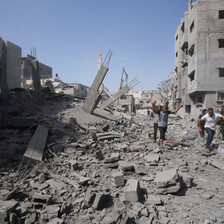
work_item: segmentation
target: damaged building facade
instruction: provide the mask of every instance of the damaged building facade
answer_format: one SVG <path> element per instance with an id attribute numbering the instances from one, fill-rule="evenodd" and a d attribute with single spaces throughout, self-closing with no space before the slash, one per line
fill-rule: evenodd
<path id="1" fill-rule="evenodd" d="M 32 83 L 32 71 L 31 66 L 29 62 L 32 60 L 36 60 L 36 58 L 30 55 L 27 55 L 27 57 L 22 57 L 21 60 L 21 71 L 22 87 L 26 87 Z M 40 78 L 41 80 L 46 79 L 51 79 L 52 77 L 52 68 L 49 66 L 39 62 L 39 68 Z M 43 80 L 42 83 L 43 85 Z"/>
<path id="2" fill-rule="evenodd" d="M 224 103 L 224 25 L 224 0 L 199 0 L 196 2 L 189 1 L 189 8 L 187 12 L 185 12 L 184 18 L 182 18 L 175 35 L 175 71 L 177 75 L 177 80 L 175 92 L 175 97 L 177 104 L 182 101 L 185 103 L 185 108 L 179 113 L 184 113 L 181 115 L 188 115 L 196 118 L 202 109 L 212 107 L 217 111 Z"/>
<path id="3" fill-rule="evenodd" d="M 1 58 L 3 49 L 3 45 L 5 45 L 6 49 L 6 73 L 8 88 L 12 89 L 13 88 L 17 88 L 21 86 L 21 76 L 20 72 L 21 68 L 21 48 L 7 40 L 4 40 L 4 39 L 0 37 L 0 60 Z"/>

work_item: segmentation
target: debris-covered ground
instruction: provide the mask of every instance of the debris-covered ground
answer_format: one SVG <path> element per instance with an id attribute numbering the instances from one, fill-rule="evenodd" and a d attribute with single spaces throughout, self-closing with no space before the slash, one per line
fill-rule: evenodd
<path id="1" fill-rule="evenodd" d="M 111 113 L 96 109 L 93 115 L 86 114 L 82 109 L 82 103 L 63 95 L 46 95 L 42 106 L 34 106 L 31 96 L 24 91 L 11 96 L 10 104 L 1 106 L 0 115 L 1 126 L 0 133 L 1 164 L 0 173 L 0 223 L 67 223 L 76 224 L 100 223 L 104 224 L 153 223 L 224 223 L 224 161 L 223 146 L 220 141 L 214 145 L 216 155 L 204 156 L 198 151 L 203 144 L 202 140 L 198 135 L 195 121 L 186 120 L 173 115 L 169 119 L 169 126 L 164 151 L 159 149 L 157 143 L 153 143 L 153 120 L 145 116 L 129 116 L 119 113 Z M 49 129 L 42 162 L 35 162 L 31 154 L 31 159 L 24 159 L 23 154 L 26 150 L 38 125 L 40 124 Z"/>

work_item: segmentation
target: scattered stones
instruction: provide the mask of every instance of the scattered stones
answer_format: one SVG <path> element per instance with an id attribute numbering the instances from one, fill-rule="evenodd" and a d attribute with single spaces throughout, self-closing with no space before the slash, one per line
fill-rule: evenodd
<path id="1" fill-rule="evenodd" d="M 223 223 L 223 162 L 222 149 L 220 145 L 217 155 L 202 156 L 197 149 L 203 143 L 200 137 L 189 140 L 189 136 L 196 136 L 192 130 L 196 130 L 195 121 L 190 122 L 187 118 L 181 120 L 177 117 L 169 123 L 169 127 L 164 145 L 167 151 L 159 149 L 156 143 L 152 144 L 153 128 L 153 121 L 149 117 L 127 116 L 104 121 L 86 121 L 95 115 L 85 115 L 82 110 L 80 116 L 72 111 L 77 108 L 73 99 L 65 108 L 57 99 L 58 108 L 56 116 L 55 108 L 51 107 L 51 102 L 46 105 L 47 113 L 37 116 L 35 125 L 44 123 L 49 130 L 45 150 L 43 157 L 43 162 L 20 167 L 20 162 L 12 158 L 8 158 L 11 163 L 0 168 L 0 196 L 4 198 L 3 205 L 7 207 L 0 212 L 0 223 L 84 223 L 88 224 L 97 223 L 109 224 L 116 223 L 153 223 L 179 223 L 183 222 L 190 223 Z M 27 147 L 34 133 L 35 128 L 19 129 L 6 129 L 8 126 L 1 126 L 0 137 L 4 142 L 0 142 L 0 158 L 7 158 L 7 147 L 6 141 L 22 150 Z M 190 133 L 184 141 L 182 133 L 183 129 Z M 30 107 L 31 113 L 25 113 L 24 117 L 40 110 L 35 107 L 35 111 Z M 80 121 L 82 115 L 87 117 L 81 125 Z M 18 180 L 22 180 L 19 186 L 15 188 Z M 50 116 L 50 109 L 55 115 Z"/>

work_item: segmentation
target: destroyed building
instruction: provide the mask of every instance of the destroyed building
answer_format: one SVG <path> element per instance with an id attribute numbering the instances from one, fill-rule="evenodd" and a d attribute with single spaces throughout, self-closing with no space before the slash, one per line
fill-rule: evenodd
<path id="1" fill-rule="evenodd" d="M 84 98 L 86 97 L 88 93 L 90 88 L 89 87 L 79 83 L 70 83 L 63 88 L 63 93 L 66 94 L 80 98 Z"/>
<path id="2" fill-rule="evenodd" d="M 26 86 L 31 84 L 32 82 L 32 71 L 31 66 L 29 62 L 31 60 L 36 60 L 35 56 L 27 55 L 27 57 L 22 57 L 21 60 L 21 73 L 22 83 L 22 87 L 26 87 Z M 51 79 L 52 77 L 52 68 L 49 66 L 39 62 L 39 67 L 40 79 Z M 43 80 L 42 83 L 43 85 Z"/>
<path id="3" fill-rule="evenodd" d="M 177 104 L 182 101 L 185 103 L 184 110 L 180 111 L 184 115 L 188 115 L 192 117 L 196 117 L 200 113 L 201 109 L 212 107 L 216 110 L 222 106 L 224 102 L 224 87 L 223 89 L 224 81 L 224 0 L 199 0 L 195 2 L 191 0 L 189 3 L 189 8 L 182 18 L 175 35 L 175 72 L 177 73 L 176 96 Z"/>

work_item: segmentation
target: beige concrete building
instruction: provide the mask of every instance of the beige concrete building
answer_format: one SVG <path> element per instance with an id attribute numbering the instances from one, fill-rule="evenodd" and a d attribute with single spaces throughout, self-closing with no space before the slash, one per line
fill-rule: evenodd
<path id="1" fill-rule="evenodd" d="M 182 113 L 193 117 L 197 116 L 201 109 L 205 108 L 212 107 L 216 110 L 221 106 L 224 105 L 224 0 L 199 0 L 195 2 L 189 1 L 189 8 L 182 18 L 175 35 L 175 71 L 177 75 L 176 94 L 177 103 L 184 100 L 185 105 Z"/>

